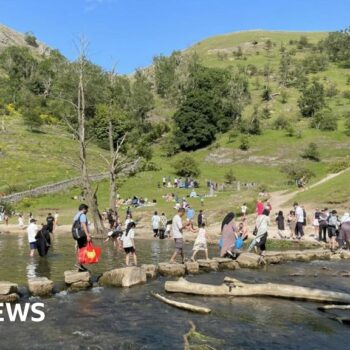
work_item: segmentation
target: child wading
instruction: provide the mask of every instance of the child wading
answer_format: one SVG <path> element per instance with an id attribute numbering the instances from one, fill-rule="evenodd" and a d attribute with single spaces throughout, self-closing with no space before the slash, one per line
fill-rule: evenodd
<path id="1" fill-rule="evenodd" d="M 137 264 L 137 259 L 134 240 L 135 235 L 135 231 L 134 229 L 136 226 L 134 222 L 130 222 L 127 227 L 125 232 L 123 234 L 120 239 L 122 241 L 122 245 L 124 250 L 126 254 L 125 263 L 127 267 L 129 264 L 129 260 L 130 254 L 133 258 L 135 267 Z"/>
<path id="2" fill-rule="evenodd" d="M 205 256 L 207 260 L 209 259 L 208 255 L 207 242 L 207 234 L 205 228 L 205 223 L 202 223 L 200 228 L 196 239 L 192 251 L 193 249 L 193 254 L 191 258 L 192 261 L 195 261 L 195 257 L 198 252 L 199 251 L 203 251 L 205 252 Z"/>

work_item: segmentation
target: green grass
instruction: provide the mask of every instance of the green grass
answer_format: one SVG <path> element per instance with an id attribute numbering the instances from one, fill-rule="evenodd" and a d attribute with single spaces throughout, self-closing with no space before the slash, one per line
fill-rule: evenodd
<path id="1" fill-rule="evenodd" d="M 31 189 L 46 184 L 48 184 L 78 176 L 79 172 L 75 165 L 78 159 L 78 145 L 64 129 L 57 127 L 43 127 L 41 132 L 32 132 L 27 130 L 19 117 L 15 117 L 7 123 L 7 133 L 0 133 L 0 146 L 1 150 L 0 159 L 0 192 L 7 193 L 12 190 L 16 191 L 21 191 Z M 106 172 L 103 159 L 98 155 L 105 152 L 96 146 L 92 145 L 89 149 L 89 164 L 92 173 Z"/>
<path id="2" fill-rule="evenodd" d="M 270 102 L 263 102 L 261 96 L 263 85 L 267 83 L 262 71 L 267 63 L 274 69 L 269 83 L 273 93 L 279 94 L 281 90 L 278 79 L 279 51 L 282 44 L 289 50 L 296 49 L 296 58 L 301 59 L 312 52 L 309 48 L 300 50 L 294 45 L 289 44 L 289 40 L 299 40 L 302 35 L 306 36 L 309 42 L 314 43 L 326 37 L 328 33 L 252 31 L 247 31 L 218 36 L 204 40 L 184 52 L 197 52 L 203 64 L 210 67 L 229 67 L 233 69 L 253 63 L 258 69 L 257 76 L 250 77 L 249 82 L 252 99 L 243 112 L 243 118 L 250 118 L 255 106 L 261 111 L 263 107 L 268 107 L 271 113 L 271 118 L 262 121 L 263 135 L 249 137 L 251 147 L 247 152 L 239 151 L 239 136 L 230 143 L 228 134 L 218 135 L 215 143 L 210 147 L 191 153 L 200 165 L 201 174 L 199 178 L 201 186 L 197 193 L 206 194 L 205 182 L 208 178 L 219 183 L 224 183 L 225 174 L 231 169 L 238 180 L 242 182 L 255 182 L 259 188 L 262 184 L 271 191 L 284 189 L 293 190 L 280 170 L 282 165 L 298 163 L 312 170 L 316 176 L 311 180 L 312 184 L 327 175 L 329 163 L 349 155 L 350 137 L 346 136 L 343 115 L 350 110 L 350 101 L 342 97 L 342 92 L 350 90 L 347 80 L 350 71 L 330 63 L 325 71 L 309 75 L 309 79 L 318 78 L 326 87 L 331 83 L 335 83 L 339 93 L 326 101 L 338 118 L 338 131 L 324 132 L 309 128 L 309 120 L 301 117 L 298 106 L 299 92 L 296 88 L 287 88 L 288 102 L 283 104 L 278 94 Z M 45 134 L 33 134 L 25 130 L 18 121 L 14 121 L 12 127 L 14 134 L 2 135 L 1 146 L 5 151 L 5 155 L 1 157 L 0 180 L 0 190 L 7 190 L 7 183 L 25 188 L 41 185 L 74 176 L 78 174 L 72 167 L 69 160 L 75 157 L 76 144 L 60 130 L 52 128 L 47 129 Z M 161 211 L 171 212 L 173 204 L 164 202 L 161 196 L 171 191 L 156 188 L 163 176 L 175 176 L 172 164 L 175 157 L 165 158 L 158 143 L 154 148 L 154 161 L 162 170 L 140 173 L 122 182 L 119 191 L 122 198 L 127 198 L 135 195 L 157 200 L 157 206 L 139 210 L 141 216 L 144 211 L 148 214 L 156 208 Z M 297 196 L 304 203 L 315 203 L 338 200 L 346 206 L 346 200 L 350 195 L 350 187 L 345 185 L 349 179 L 347 173 Z M 256 198 L 258 188 L 254 191 L 243 191 L 238 193 L 234 190 L 220 193 L 217 198 L 205 199 L 205 209 L 211 212 L 212 218 L 218 217 L 224 212 L 234 209 L 243 202 L 251 202 Z M 71 213 L 79 203 L 71 198 L 80 193 L 78 189 L 73 189 L 64 193 L 33 199 L 31 209 L 36 210 L 44 215 L 49 208 L 60 208 L 63 212 L 63 220 L 70 222 Z M 164 121 L 170 124 L 175 108 L 156 96 L 154 110 L 150 113 L 152 121 Z M 287 118 L 302 137 L 287 137 L 285 131 L 271 129 L 275 119 L 280 116 Z M 321 155 L 321 163 L 302 159 L 300 155 L 310 142 L 314 142 L 318 145 Z M 104 171 L 104 165 L 98 155 L 100 151 L 96 146 L 91 147 L 91 168 L 95 171 Z M 222 60 L 213 50 L 230 50 L 239 46 L 242 47 L 244 59 L 237 59 L 230 53 Z M 99 201 L 102 208 L 108 206 L 108 182 L 101 182 L 99 190 Z M 264 47 L 267 40 L 272 40 L 273 46 L 269 53 Z M 190 191 L 177 190 L 178 197 L 186 196 Z M 224 155 L 225 164 L 219 164 L 216 159 Z M 198 209 L 199 200 L 192 200 L 192 204 Z M 20 204 L 19 209 L 30 210 Z M 254 41 L 258 42 L 256 46 L 250 45 Z M 167 141 L 167 135 L 160 143 Z"/>
<path id="3" fill-rule="evenodd" d="M 342 174 L 320 185 L 298 194 L 295 199 L 303 203 L 311 203 L 322 207 L 333 205 L 340 206 L 346 209 L 350 209 L 349 190 L 350 174 L 349 170 Z"/>

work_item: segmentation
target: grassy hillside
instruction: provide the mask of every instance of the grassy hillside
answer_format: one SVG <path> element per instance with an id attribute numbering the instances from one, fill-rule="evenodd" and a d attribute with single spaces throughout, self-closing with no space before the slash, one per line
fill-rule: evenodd
<path id="1" fill-rule="evenodd" d="M 4 193 L 21 191 L 67 179 L 79 175 L 79 171 L 75 168 L 78 158 L 78 151 L 77 144 L 68 133 L 59 127 L 46 126 L 39 132 L 31 132 L 24 126 L 21 117 L 14 117 L 6 123 L 7 132 L 0 133 L 0 192 Z M 95 146 L 91 146 L 90 151 L 90 167 L 92 173 L 106 172 L 105 163 L 98 154 L 104 151 Z"/>
<path id="2" fill-rule="evenodd" d="M 327 174 L 332 163 L 349 155 L 350 137 L 345 134 L 344 119 L 345 113 L 350 111 L 350 99 L 343 97 L 343 92 L 350 91 L 350 87 L 347 83 L 349 70 L 329 62 L 324 71 L 308 75 L 309 79 L 318 78 L 327 89 L 333 85 L 336 89 L 336 94 L 325 99 L 338 119 L 338 130 L 327 132 L 309 128 L 309 119 L 301 117 L 298 105 L 299 91 L 293 87 L 285 89 L 287 96 L 286 101 L 282 101 L 278 73 L 278 68 L 281 56 L 281 47 L 295 51 L 294 59 L 302 60 L 313 52 L 310 47 L 297 48 L 301 36 L 305 36 L 308 42 L 314 44 L 326 37 L 327 33 L 249 31 L 213 37 L 198 43 L 183 53 L 196 52 L 199 56 L 202 64 L 207 66 L 237 69 L 241 66 L 251 70 L 255 65 L 256 73 L 249 76 L 249 86 L 252 99 L 243 112 L 243 118 L 250 118 L 256 105 L 260 113 L 264 107 L 270 111 L 270 118 L 261 120 L 263 132 L 260 136 L 249 136 L 250 150 L 244 151 L 239 150 L 240 136 L 230 137 L 230 133 L 218 135 L 216 142 L 207 148 L 192 152 L 192 156 L 199 162 L 201 171 L 199 179 L 201 186 L 198 192 L 203 195 L 207 192 L 205 185 L 207 178 L 219 183 L 225 182 L 225 175 L 231 168 L 238 181 L 244 182 L 253 182 L 257 184 L 255 190 L 237 192 L 231 188 L 214 198 L 205 200 L 205 208 L 210 211 L 213 218 L 230 209 L 235 209 L 243 202 L 251 203 L 256 199 L 257 193 L 263 187 L 271 191 L 295 188 L 288 184 L 285 174 L 281 172 L 281 166 L 298 164 L 307 168 L 315 173 L 315 177 L 310 180 L 312 184 Z M 63 156 L 70 155 L 69 150 L 75 145 L 68 137 L 52 130 L 42 135 L 33 135 L 18 129 L 24 144 L 12 145 L 9 137 L 6 153 L 13 155 L 12 163 L 6 163 L 13 169 L 11 174 L 1 169 L 3 178 L 8 181 L 19 179 L 13 182 L 36 185 L 71 176 L 75 173 Z M 135 195 L 157 200 L 157 206 L 144 209 L 149 213 L 155 209 L 171 211 L 173 204 L 165 202 L 162 196 L 171 190 L 156 188 L 163 176 L 174 176 L 173 162 L 180 154 L 173 157 L 165 157 L 161 145 L 169 141 L 166 135 L 154 148 L 154 162 L 161 170 L 141 173 L 120 183 L 120 198 L 126 198 Z M 298 199 L 306 203 L 336 203 L 343 208 L 347 207 L 350 194 L 350 187 L 343 185 L 349 181 L 349 173 L 345 173 L 337 178 L 299 195 Z M 31 206 L 41 212 L 46 212 L 46 208 L 62 208 L 65 220 L 70 221 L 70 211 L 79 204 L 71 199 L 79 190 L 73 190 L 66 193 L 34 199 Z M 155 109 L 149 114 L 154 121 L 164 120 L 170 124 L 175 109 L 157 96 Z M 322 160 L 318 162 L 303 159 L 300 155 L 310 142 L 318 144 Z M 291 137 L 286 135 L 286 131 L 273 129 L 274 122 L 279 116 L 288 119 L 296 131 L 296 135 Z M 268 64 L 272 69 L 268 81 L 274 95 L 271 101 L 264 102 L 261 97 L 263 86 L 268 82 L 264 70 Z M 99 200 L 102 208 L 108 206 L 108 189 L 107 182 L 101 182 L 99 192 Z M 101 163 L 97 155 L 99 151 L 94 148 L 93 167 L 99 169 Z M 43 164 L 46 170 L 36 173 L 36 164 Z M 187 195 L 190 191 L 178 190 L 176 194 L 180 197 Z M 24 152 L 33 146 L 34 155 Z M 191 202 L 198 209 L 199 199 Z M 56 157 L 54 161 L 49 155 Z"/>

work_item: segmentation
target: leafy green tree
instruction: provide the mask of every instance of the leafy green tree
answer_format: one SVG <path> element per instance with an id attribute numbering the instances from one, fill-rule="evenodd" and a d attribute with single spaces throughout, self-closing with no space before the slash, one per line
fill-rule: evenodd
<path id="1" fill-rule="evenodd" d="M 217 115 L 216 110 L 216 103 L 214 99 L 210 94 L 196 90 L 188 96 L 176 113 L 174 115 L 174 120 L 176 125 L 176 129 L 174 135 L 175 142 L 177 143 L 182 150 L 194 150 L 208 145 L 215 139 L 216 127 L 215 128 Z"/>
<path id="2" fill-rule="evenodd" d="M 159 95 L 163 98 L 169 98 L 173 95 L 176 88 L 177 79 L 176 68 L 180 64 L 181 60 L 181 52 L 175 51 L 168 57 L 162 55 L 154 57 L 153 62 L 154 66 L 154 70 L 156 90 Z"/>
<path id="3" fill-rule="evenodd" d="M 186 155 L 182 156 L 174 162 L 173 166 L 176 174 L 179 176 L 184 177 L 198 177 L 200 174 L 200 169 L 198 164 L 195 160 L 194 158 L 189 155 Z"/>
<path id="4" fill-rule="evenodd" d="M 312 117 L 326 105 L 324 88 L 322 84 L 314 80 L 311 85 L 303 90 L 298 102 L 301 114 L 305 117 Z"/>
<path id="5" fill-rule="evenodd" d="M 327 38 L 323 42 L 323 46 L 330 58 L 334 62 L 338 62 L 343 64 L 346 66 L 350 66 L 350 27 L 340 31 L 334 32 L 329 33 Z"/>
<path id="6" fill-rule="evenodd" d="M 131 106 L 133 110 L 135 115 L 141 123 L 144 123 L 147 117 L 148 112 L 152 110 L 154 106 L 154 96 L 153 96 L 151 83 L 147 80 L 146 76 L 140 71 L 135 72 L 134 81 L 132 87 Z"/>

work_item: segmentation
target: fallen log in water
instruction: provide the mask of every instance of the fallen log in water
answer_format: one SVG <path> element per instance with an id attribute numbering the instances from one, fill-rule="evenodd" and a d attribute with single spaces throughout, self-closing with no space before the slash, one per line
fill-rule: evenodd
<path id="1" fill-rule="evenodd" d="M 335 309 L 342 310 L 350 310 L 350 305 L 325 305 L 318 307 L 318 309 L 323 311 L 326 310 L 331 310 Z"/>
<path id="2" fill-rule="evenodd" d="M 189 294 L 211 296 L 234 296 L 238 297 L 261 296 L 268 296 L 284 298 L 299 299 L 303 299 L 317 301 L 329 301 L 338 303 L 349 304 L 350 302 L 350 294 L 303 287 L 291 285 L 270 283 L 258 284 L 247 284 L 235 279 L 226 277 L 225 280 L 226 283 L 221 285 L 213 285 L 197 283 L 192 283 L 181 277 L 178 281 L 167 281 L 165 284 L 165 291 L 170 292 L 185 293 Z"/>
<path id="3" fill-rule="evenodd" d="M 203 307 L 197 306 L 191 304 L 180 302 L 176 302 L 178 301 L 171 300 L 157 293 L 151 292 L 152 295 L 156 298 L 160 300 L 165 303 L 178 308 L 189 311 L 194 312 L 205 314 L 209 314 L 211 311 L 211 309 Z"/>

